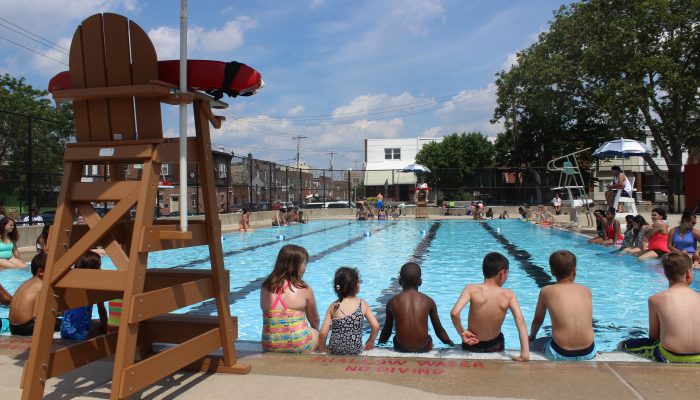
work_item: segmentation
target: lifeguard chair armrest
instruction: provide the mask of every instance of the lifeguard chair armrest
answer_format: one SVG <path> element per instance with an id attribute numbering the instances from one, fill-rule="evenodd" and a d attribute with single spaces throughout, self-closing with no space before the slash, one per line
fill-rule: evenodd
<path id="1" fill-rule="evenodd" d="M 158 84 L 149 83 L 145 84 L 122 86 L 101 87 L 80 89 L 57 90 L 53 94 L 53 99 L 64 101 L 70 100 L 77 101 L 98 99 L 111 98 L 144 97 L 166 97 L 171 95 L 171 88 Z"/>

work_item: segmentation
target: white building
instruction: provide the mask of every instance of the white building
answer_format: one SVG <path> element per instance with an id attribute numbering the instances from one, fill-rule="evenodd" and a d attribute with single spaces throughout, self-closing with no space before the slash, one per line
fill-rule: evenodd
<path id="1" fill-rule="evenodd" d="M 400 172 L 404 167 L 414 163 L 417 154 L 425 144 L 433 142 L 441 142 L 443 138 L 434 138 L 365 139 L 365 192 L 368 197 L 376 196 L 380 191 L 387 200 L 404 201 L 409 201 L 413 199 L 412 193 L 416 184 L 416 174 Z"/>

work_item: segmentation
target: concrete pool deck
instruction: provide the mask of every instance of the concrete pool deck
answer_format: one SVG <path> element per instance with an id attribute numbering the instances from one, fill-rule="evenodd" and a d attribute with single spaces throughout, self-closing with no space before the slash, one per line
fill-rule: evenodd
<path id="1" fill-rule="evenodd" d="M 133 397 L 143 399 L 220 399 L 243 398 L 266 399 L 291 399 L 304 398 L 313 400 L 342 399 L 447 399 L 457 397 L 471 399 L 602 399 L 621 400 L 695 398 L 700 390 L 700 366 L 692 366 L 606 361 L 571 363 L 556 363 L 545 361 L 518 363 L 510 361 L 449 358 L 398 357 L 395 353 L 383 352 L 387 355 L 342 357 L 317 354 L 301 355 L 262 353 L 250 341 L 238 344 L 240 361 L 252 365 L 252 372 L 246 375 L 206 374 L 180 371 L 167 377 Z M 45 399 L 105 399 L 109 397 L 112 360 L 105 359 L 46 382 Z M 30 339 L 0 337 L 0 399 L 20 399 L 19 382 Z"/>

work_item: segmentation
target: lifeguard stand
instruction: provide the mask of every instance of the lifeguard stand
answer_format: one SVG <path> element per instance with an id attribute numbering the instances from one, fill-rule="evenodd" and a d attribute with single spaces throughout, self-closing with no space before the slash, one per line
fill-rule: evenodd
<path id="1" fill-rule="evenodd" d="M 586 148 L 549 161 L 547 165 L 548 171 L 555 172 L 560 172 L 559 182 L 557 187 L 551 189 L 554 191 L 566 191 L 568 198 L 567 200 L 571 209 L 570 218 L 570 225 L 575 225 L 580 226 L 580 220 L 578 214 L 578 210 L 583 210 L 587 221 L 587 227 L 593 226 L 593 218 L 590 207 L 593 203 L 588 197 L 583 176 L 577 160 L 577 155 L 590 149 Z"/>
<path id="2" fill-rule="evenodd" d="M 23 399 L 42 399 L 46 380 L 108 356 L 115 356 L 110 399 L 123 399 L 178 370 L 188 366 L 216 372 L 247 373 L 251 367 L 237 363 L 234 341 L 237 336 L 237 324 L 229 310 L 229 274 L 224 268 L 216 201 L 209 125 L 219 128 L 222 120 L 213 115 L 211 108 L 226 108 L 226 104 L 198 92 L 177 93 L 172 85 L 159 81 L 156 52 L 146 33 L 135 23 L 120 15 L 104 13 L 89 17 L 76 29 L 70 49 L 70 73 L 72 89 L 54 92 L 55 100 L 73 100 L 77 142 L 65 147 L 64 170 L 54 225 L 49 236 L 49 253 L 37 309 L 35 330 L 23 377 Z M 188 163 L 199 162 L 205 214 L 204 221 L 192 221 L 188 232 L 181 232 L 177 221 L 153 221 L 161 165 L 178 161 L 179 140 L 162 138 L 160 103 L 178 104 L 184 102 L 193 104 L 196 136 L 188 139 Z M 118 298 L 124 299 L 119 330 L 52 352 L 53 327 L 57 314 L 65 310 Z M 211 270 L 147 270 L 148 252 L 198 245 L 208 245 Z M 88 270 L 70 268 L 84 253 L 96 245 L 102 245 L 116 266 L 117 270 Z M 218 316 L 213 318 L 166 314 L 173 311 L 211 298 L 216 300 Z M 111 171 L 107 182 L 80 182 L 86 165 L 104 165 Z M 141 165 L 139 180 L 124 180 L 122 165 Z M 114 202 L 115 206 L 101 218 L 93 207 L 93 202 Z M 76 209 L 86 218 L 87 226 L 73 226 Z M 176 344 L 154 355 L 153 342 Z M 209 353 L 223 347 L 223 358 L 208 357 Z M 135 217 L 129 214 L 135 207 Z"/>
<path id="3" fill-rule="evenodd" d="M 416 204 L 415 217 L 418 219 L 427 219 L 428 217 L 427 196 L 429 188 L 416 187 Z"/>

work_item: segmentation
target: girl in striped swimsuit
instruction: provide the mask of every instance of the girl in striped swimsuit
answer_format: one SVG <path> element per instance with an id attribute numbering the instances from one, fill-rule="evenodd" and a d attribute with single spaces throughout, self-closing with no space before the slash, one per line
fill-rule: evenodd
<path id="1" fill-rule="evenodd" d="M 264 351 L 299 353 L 311 352 L 316 349 L 318 342 L 318 336 L 319 316 L 313 291 L 309 285 L 302 279 L 308 259 L 308 252 L 302 247 L 290 244 L 283 247 L 279 253 L 273 271 L 262 284 L 260 304 L 263 314 L 263 323 L 261 343 Z"/>

